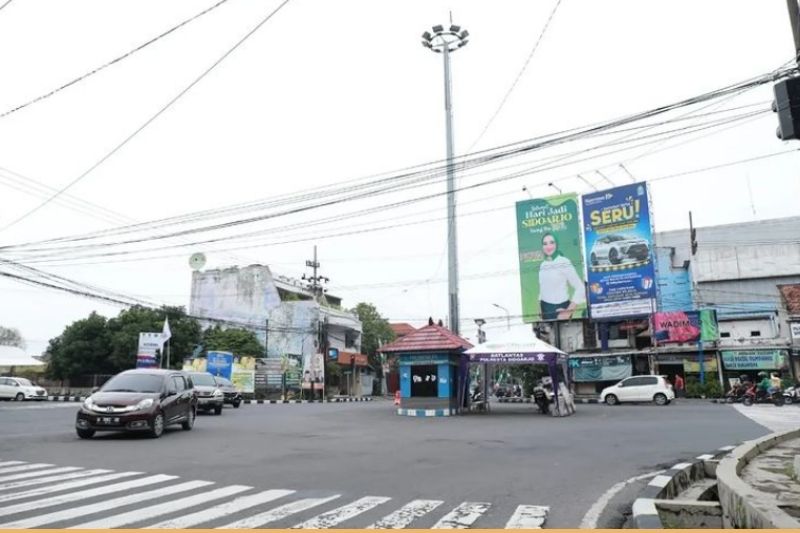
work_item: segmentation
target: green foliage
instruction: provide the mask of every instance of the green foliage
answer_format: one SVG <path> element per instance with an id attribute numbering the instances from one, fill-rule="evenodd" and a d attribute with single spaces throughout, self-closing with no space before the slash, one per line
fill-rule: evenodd
<path id="1" fill-rule="evenodd" d="M 230 352 L 237 356 L 254 356 L 259 357 L 263 355 L 264 351 L 264 347 L 259 341 L 256 335 L 251 331 L 239 328 L 232 328 L 224 329 L 219 326 L 215 326 L 204 330 L 202 338 L 202 343 L 204 350 L 221 351 Z"/>
<path id="2" fill-rule="evenodd" d="M 703 397 L 708 398 L 719 398 L 723 396 L 723 392 L 719 382 L 713 375 L 706 375 L 705 384 L 700 384 L 698 378 L 694 376 L 690 376 L 685 379 L 685 392 L 687 398 L 699 398 Z"/>
<path id="3" fill-rule="evenodd" d="M 374 305 L 361 302 L 351 311 L 357 315 L 362 324 L 361 349 L 361 353 L 368 355 L 372 366 L 381 364 L 377 357 L 377 353 L 380 345 L 389 343 L 395 339 L 395 334 L 391 329 L 387 320 L 382 317 Z"/>
<path id="4" fill-rule="evenodd" d="M 162 332 L 164 321 L 168 316 L 172 336 L 170 340 L 170 359 L 172 368 L 180 368 L 184 357 L 190 356 L 194 347 L 201 341 L 201 327 L 195 319 L 189 318 L 182 307 L 166 307 L 155 309 L 135 306 L 120 312 L 117 317 L 108 319 L 94 312 L 86 319 L 79 320 L 68 326 L 60 336 L 51 340 L 46 354 L 50 362 L 48 373 L 52 378 L 65 379 L 81 375 L 98 374 L 112 374 L 135 367 L 140 332 Z"/>

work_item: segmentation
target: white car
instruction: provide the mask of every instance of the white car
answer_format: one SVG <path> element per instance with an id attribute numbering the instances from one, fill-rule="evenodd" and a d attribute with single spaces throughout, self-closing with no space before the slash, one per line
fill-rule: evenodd
<path id="1" fill-rule="evenodd" d="M 616 266 L 626 260 L 645 261 L 649 256 L 650 251 L 647 240 L 636 237 L 632 238 L 620 235 L 607 235 L 597 240 L 592 247 L 590 255 L 590 261 L 592 266 L 597 266 L 602 262 L 606 262 Z"/>
<path id="2" fill-rule="evenodd" d="M 0 399 L 12 399 L 17 401 L 30 400 L 43 400 L 47 399 L 47 393 L 45 389 L 35 385 L 27 379 L 15 377 L 0 377 Z"/>
<path id="3" fill-rule="evenodd" d="M 624 379 L 615 385 L 605 388 L 600 395 L 600 402 L 610 405 L 616 405 L 622 402 L 653 402 L 659 405 L 668 405 L 675 397 L 672 385 L 667 382 L 665 376 L 645 375 L 647 376 L 635 376 Z"/>

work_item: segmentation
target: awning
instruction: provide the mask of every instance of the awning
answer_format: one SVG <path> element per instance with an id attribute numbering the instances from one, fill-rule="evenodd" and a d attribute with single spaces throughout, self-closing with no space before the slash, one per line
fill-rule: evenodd
<path id="1" fill-rule="evenodd" d="M 15 366 L 40 366 L 46 364 L 26 354 L 25 351 L 19 348 L 11 346 L 0 346 L 0 366 L 6 367 Z"/>

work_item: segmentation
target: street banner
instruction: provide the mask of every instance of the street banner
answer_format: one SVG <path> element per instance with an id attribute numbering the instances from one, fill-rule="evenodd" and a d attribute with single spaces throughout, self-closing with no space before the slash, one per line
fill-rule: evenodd
<path id="1" fill-rule="evenodd" d="M 246 356 L 242 356 L 234 359 L 230 380 L 239 391 L 243 393 L 255 393 L 255 379 L 256 361 L 255 357 Z"/>
<path id="2" fill-rule="evenodd" d="M 696 311 L 656 312 L 653 316 L 654 333 L 657 344 L 680 343 L 713 342 L 718 340 L 719 336 L 715 310 Z"/>
<path id="3" fill-rule="evenodd" d="M 784 350 L 723 350 L 721 353 L 723 364 L 726 370 L 780 370 L 788 367 L 787 358 L 787 352 Z"/>
<path id="4" fill-rule="evenodd" d="M 163 338 L 161 332 L 144 332 L 139 334 L 139 339 L 136 362 L 136 368 L 155 368 L 159 367 L 159 362 L 158 355 L 162 349 L 163 345 Z"/>
<path id="5" fill-rule="evenodd" d="M 791 338 L 794 344 L 800 344 L 800 322 L 791 322 L 789 323 Z"/>
<path id="6" fill-rule="evenodd" d="M 584 264 L 577 194 L 564 194 L 559 196 L 516 202 L 519 260 L 523 321 L 528 323 L 533 322 L 581 318 L 586 316 L 586 287 L 583 276 Z"/>
<path id="7" fill-rule="evenodd" d="M 233 354 L 229 352 L 207 351 L 207 366 L 206 371 L 215 376 L 223 377 L 230 380 L 233 366 Z"/>
<path id="8" fill-rule="evenodd" d="M 195 358 L 190 358 L 184 359 L 183 364 L 182 370 L 188 372 L 207 372 L 207 361 L 205 357 L 197 357 Z"/>
<path id="9" fill-rule="evenodd" d="M 590 314 L 593 319 L 606 319 L 632 317 L 648 315 L 655 310 L 656 287 L 652 230 L 649 208 L 648 188 L 646 183 L 637 183 L 588 194 L 582 196 L 585 254 L 588 264 L 588 290 Z"/>
<path id="10" fill-rule="evenodd" d="M 324 357 L 320 352 L 313 354 L 303 354 L 303 361 L 302 388 L 307 389 L 321 390 L 324 383 L 324 376 L 325 372 Z"/>

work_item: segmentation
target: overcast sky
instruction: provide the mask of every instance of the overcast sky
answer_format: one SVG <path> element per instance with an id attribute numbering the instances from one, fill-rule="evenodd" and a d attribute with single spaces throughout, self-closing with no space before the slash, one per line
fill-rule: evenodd
<path id="1" fill-rule="evenodd" d="M 777 69 L 793 56 L 793 44 L 784 0 L 563 0 L 535 54 L 485 135 L 480 136 L 524 65 L 557 0 L 513 1 L 367 0 L 292 0 L 178 101 L 63 196 L 0 233 L 0 244 L 17 244 L 245 202 L 387 172 L 444 158 L 445 148 L 441 57 L 421 47 L 419 35 L 433 24 L 449 24 L 449 16 L 471 32 L 469 45 L 452 55 L 456 153 L 462 154 L 614 118 L 679 100 Z M 281 234 L 267 234 L 249 249 L 223 253 L 220 244 L 171 250 L 168 258 L 141 260 L 141 256 L 40 263 L 35 267 L 126 294 L 188 306 L 191 252 L 205 252 L 209 268 L 255 263 L 269 264 L 276 273 L 300 277 L 315 242 L 331 291 L 343 297 L 346 306 L 369 300 L 387 317 L 420 325 L 429 317 L 446 318 L 446 226 L 441 220 L 360 234 L 353 231 L 445 216 L 444 197 L 401 208 Z M 0 119 L 0 229 L 41 203 L 46 193 L 32 194 L 11 171 L 57 190 L 81 175 L 174 98 L 281 2 L 274 0 L 231 0 L 132 56 L 46 99 Z M 564 191 L 586 192 L 590 188 L 574 176 L 580 173 L 601 188 L 609 184 L 594 169 L 617 184 L 630 183 L 619 162 L 641 181 L 791 149 L 775 137 L 776 117 L 766 113 L 721 132 L 621 153 L 499 183 L 459 195 L 459 227 L 462 333 L 474 336 L 473 317 L 490 317 L 490 328 L 505 327 L 498 304 L 520 315 L 514 201 L 553 194 L 552 180 Z M 0 114 L 116 58 L 213 4 L 215 0 L 74 0 L 14 0 L 0 11 Z M 799 155 L 793 153 L 652 183 L 654 218 L 658 231 L 687 227 L 689 209 L 700 226 L 800 215 Z M 0 324 L 20 329 L 35 355 L 68 324 L 94 310 L 113 316 L 120 308 L 2 280 L 0 286 Z M 249 231 L 344 214 L 414 195 L 409 191 L 238 229 Z M 768 85 L 720 103 L 714 110 L 755 104 L 743 111 L 768 108 L 772 95 Z M 75 197 L 116 213 L 73 209 Z M 259 243 L 301 240 L 293 243 L 259 247 Z M 464 175 L 459 183 L 473 183 L 477 178 Z M 441 182 L 424 191 L 444 190 Z M 526 162 L 556 153 L 542 152 Z M 346 229 L 350 235 L 329 238 Z"/>

